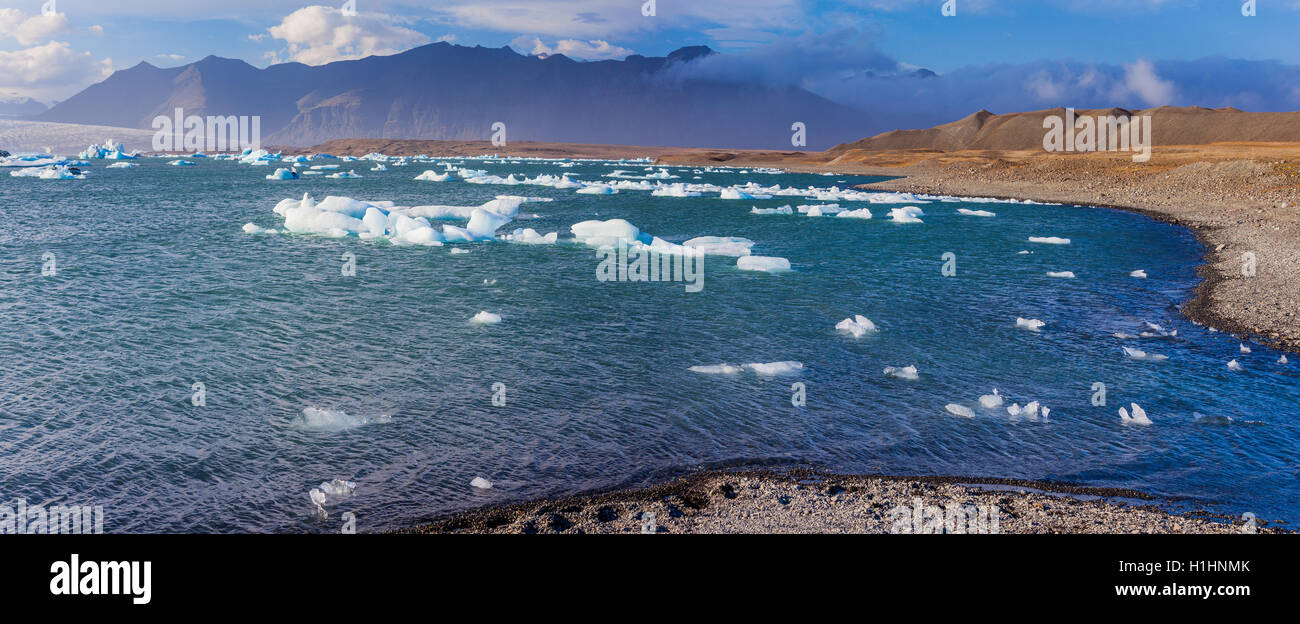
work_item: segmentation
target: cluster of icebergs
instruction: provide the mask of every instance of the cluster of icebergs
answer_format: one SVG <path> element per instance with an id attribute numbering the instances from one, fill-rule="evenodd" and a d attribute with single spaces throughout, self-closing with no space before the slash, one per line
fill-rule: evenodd
<path id="1" fill-rule="evenodd" d="M 496 230 L 514 220 L 525 198 L 516 196 L 502 196 L 476 207 L 454 206 L 430 206 L 400 207 L 390 201 L 366 202 L 346 197 L 330 196 L 318 203 L 305 193 L 301 200 L 285 199 L 275 206 L 274 212 L 284 218 L 284 228 L 290 232 L 319 234 L 334 237 L 354 235 L 367 240 L 384 238 L 395 244 L 438 246 L 448 242 L 493 241 Z M 429 219 L 469 219 L 465 228 L 446 224 L 437 229 Z M 265 233 L 271 231 L 250 223 L 244 226 L 244 231 L 252 234 Z"/>
<path id="2" fill-rule="evenodd" d="M 1023 406 L 1017 403 L 1005 407 L 1006 413 L 1014 420 L 1023 419 L 1036 422 L 1048 420 L 1051 409 L 1042 405 L 1037 401 L 1032 401 Z M 1004 398 L 995 387 L 992 394 L 981 395 L 978 399 L 978 407 L 987 412 L 994 413 L 1004 409 Z M 976 414 L 975 410 L 965 405 L 956 403 L 950 403 L 945 406 L 945 410 L 950 414 L 966 418 L 974 418 Z"/>

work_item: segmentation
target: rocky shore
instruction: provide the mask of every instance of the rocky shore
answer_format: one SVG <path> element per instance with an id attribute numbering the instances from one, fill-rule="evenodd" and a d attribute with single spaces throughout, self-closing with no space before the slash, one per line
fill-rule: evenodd
<path id="1" fill-rule="evenodd" d="M 405 533 L 641 534 L 652 533 L 1105 533 L 1110 534 L 1197 533 L 1273 533 L 1281 529 L 1200 511 L 1173 514 L 1161 506 L 1165 503 L 1139 492 L 997 479 L 839 475 L 805 469 L 783 471 L 756 470 L 703 472 L 642 489 L 620 490 L 476 510 L 447 517 L 398 532 Z"/>

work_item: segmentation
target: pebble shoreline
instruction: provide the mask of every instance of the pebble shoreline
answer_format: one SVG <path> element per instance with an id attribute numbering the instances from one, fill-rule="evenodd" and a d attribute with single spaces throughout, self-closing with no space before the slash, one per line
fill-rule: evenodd
<path id="1" fill-rule="evenodd" d="M 1172 513 L 1158 507 L 1160 501 L 1138 492 L 997 479 L 839 475 L 805 468 L 778 472 L 767 470 L 711 471 L 678 478 L 659 485 L 479 509 L 446 517 L 397 533 L 598 534 L 644 534 L 652 513 L 654 533 L 729 534 L 733 533 L 868 534 L 926 533 L 1002 533 L 1211 534 L 1284 532 L 1278 528 L 1204 512 Z M 955 522 L 945 517 L 950 507 L 981 511 L 980 521 Z"/>

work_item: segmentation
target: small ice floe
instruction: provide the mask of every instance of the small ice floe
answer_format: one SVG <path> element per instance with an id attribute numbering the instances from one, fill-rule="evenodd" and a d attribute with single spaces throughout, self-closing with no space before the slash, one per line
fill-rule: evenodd
<path id="1" fill-rule="evenodd" d="M 452 255 L 467 254 L 471 253 L 469 249 L 461 248 L 452 248 L 449 253 Z"/>
<path id="2" fill-rule="evenodd" d="M 1065 245 L 1071 244 L 1071 240 L 1067 238 L 1055 237 L 1041 237 L 1031 236 L 1027 240 L 1032 243 L 1042 244 Z"/>
<path id="3" fill-rule="evenodd" d="M 1069 271 L 1060 271 L 1058 272 L 1047 272 L 1048 277 L 1073 279 L 1077 276 L 1073 272 Z"/>
<path id="4" fill-rule="evenodd" d="M 1123 407 L 1118 408 L 1118 412 L 1121 418 L 1121 423 L 1125 425 L 1140 425 L 1144 426 L 1153 424 L 1143 409 L 1137 403 L 1131 403 L 1132 413 Z"/>
<path id="5" fill-rule="evenodd" d="M 1018 252 L 1017 251 L 1017 255 L 1029 255 L 1034 253 L 1028 250 L 1022 250 Z"/>
<path id="6" fill-rule="evenodd" d="M 516 229 L 510 234 L 505 235 L 504 239 L 515 243 L 536 245 L 545 244 L 553 244 L 557 242 L 558 238 L 558 232 L 552 232 L 545 235 L 542 235 L 532 228 L 524 228 L 520 229 Z"/>
<path id="7" fill-rule="evenodd" d="M 481 311 L 471 318 L 469 322 L 473 324 L 485 325 L 492 324 L 497 324 L 501 322 L 502 318 L 499 314 L 491 313 L 487 311 Z"/>
<path id="8" fill-rule="evenodd" d="M 1234 359 L 1227 363 L 1227 368 L 1232 371 L 1237 372 L 1244 371 L 1244 367 L 1240 364 L 1238 360 Z"/>
<path id="9" fill-rule="evenodd" d="M 272 180 L 289 180 L 300 179 L 301 177 L 297 172 L 290 169 L 281 168 L 277 168 L 274 173 L 265 176 L 265 179 Z"/>
<path id="10" fill-rule="evenodd" d="M 1027 319 L 1018 317 L 1016 320 L 1016 327 L 1019 328 L 1035 332 L 1039 332 L 1046 324 L 1044 321 L 1036 319 Z"/>
<path id="11" fill-rule="evenodd" d="M 862 209 L 846 210 L 840 212 L 835 216 L 838 218 L 872 219 L 873 216 L 869 209 L 861 208 Z"/>
<path id="12" fill-rule="evenodd" d="M 995 217 L 996 213 L 984 210 L 973 210 L 964 208 L 960 208 L 956 211 L 960 214 L 968 216 L 987 217 Z"/>
<path id="13" fill-rule="evenodd" d="M 392 422 L 392 417 L 388 415 L 380 415 L 376 417 L 358 417 L 352 416 L 341 410 L 335 410 L 307 407 L 289 424 L 297 429 L 311 431 L 339 431 L 372 424 L 387 424 Z"/>
<path id="14" fill-rule="evenodd" d="M 493 286 L 497 284 L 497 279 L 488 278 L 483 280 L 483 284 L 486 286 Z"/>
<path id="15" fill-rule="evenodd" d="M 1130 273 L 1130 277 L 1141 279 L 1146 279 L 1148 276 L 1144 270 L 1135 270 Z"/>
<path id="16" fill-rule="evenodd" d="M 135 163 L 125 162 L 118 162 L 105 167 L 108 169 L 120 169 L 133 168 L 139 166 Z"/>
<path id="17" fill-rule="evenodd" d="M 355 173 L 355 170 L 351 170 L 347 172 L 334 173 L 325 177 L 335 179 L 358 179 L 363 177 Z"/>
<path id="18" fill-rule="evenodd" d="M 953 415 L 966 418 L 974 418 L 975 414 L 971 409 L 965 406 L 953 403 L 951 403 L 944 406 L 947 412 Z"/>
<path id="19" fill-rule="evenodd" d="M 175 160 L 168 163 L 171 166 L 195 166 L 195 163 L 189 161 L 183 160 Z"/>
<path id="20" fill-rule="evenodd" d="M 1040 414 L 1040 403 L 1034 400 L 1022 408 L 1017 402 L 1006 408 L 1008 413 L 1015 418 L 1024 418 L 1033 421 L 1038 421 Z M 1041 414 L 1044 421 L 1051 410 L 1047 408 L 1042 408 Z"/>
<path id="21" fill-rule="evenodd" d="M 689 368 L 690 371 L 702 374 L 737 374 L 743 371 L 742 367 L 725 364 L 693 366 Z"/>
<path id="22" fill-rule="evenodd" d="M 494 485 L 492 481 L 480 476 L 476 476 L 470 483 L 470 486 L 477 489 L 484 490 L 491 489 Z"/>
<path id="23" fill-rule="evenodd" d="M 1248 346 L 1243 343 L 1239 343 L 1239 348 L 1240 352 L 1244 354 L 1248 354 L 1252 353 L 1252 349 Z"/>
<path id="24" fill-rule="evenodd" d="M 791 270 L 791 265 L 788 259 L 777 257 L 755 256 L 743 256 L 738 258 L 736 266 L 740 270 L 768 272 L 787 272 Z"/>
<path id="25" fill-rule="evenodd" d="M 995 387 L 992 394 L 979 396 L 979 402 L 982 408 L 993 410 L 1003 406 L 1004 401 L 998 390 Z"/>
<path id="26" fill-rule="evenodd" d="M 388 169 L 386 165 L 381 163 L 370 169 L 372 171 L 377 171 L 375 172 L 383 171 L 387 171 Z"/>
<path id="27" fill-rule="evenodd" d="M 1289 361 L 1286 355 L 1282 355 L 1276 362 L 1280 365 L 1287 365 Z"/>
<path id="28" fill-rule="evenodd" d="M 1150 338 L 1172 338 L 1178 336 L 1178 330 L 1167 330 L 1161 325 L 1149 322 L 1144 322 L 1145 331 L 1141 333 L 1141 337 Z"/>
<path id="29" fill-rule="evenodd" d="M 912 223 L 924 223 L 919 217 L 924 215 L 920 208 L 913 206 L 908 206 L 901 208 L 895 208 L 890 210 L 890 217 L 893 223 L 905 224 Z"/>
<path id="30" fill-rule="evenodd" d="M 782 361 L 784 362 L 762 363 L 751 363 L 743 365 L 745 369 L 762 376 L 771 376 L 792 374 L 803 369 L 803 363 L 792 361 Z"/>
<path id="31" fill-rule="evenodd" d="M 252 234 L 277 234 L 279 230 L 264 228 L 252 223 L 246 223 L 242 229 L 245 233 Z"/>
<path id="32" fill-rule="evenodd" d="M 794 214 L 794 210 L 791 206 L 787 205 L 777 208 L 762 208 L 752 207 L 750 213 L 750 214 L 761 215 L 773 215 L 777 214 L 786 215 L 790 215 Z"/>
<path id="33" fill-rule="evenodd" d="M 851 334 L 857 339 L 868 333 L 873 333 L 878 331 L 876 325 L 869 319 L 861 315 L 856 315 L 852 318 L 846 318 L 835 326 L 836 330 L 841 332 Z"/>
<path id="34" fill-rule="evenodd" d="M 913 365 L 902 367 L 889 366 L 884 368 L 883 372 L 886 376 L 908 380 L 919 380 L 919 374 L 917 368 Z"/>
<path id="35" fill-rule="evenodd" d="M 427 181 L 440 182 L 447 181 L 450 176 L 449 172 L 440 174 L 431 170 L 427 170 L 413 179 L 417 181 Z"/>
<path id="36" fill-rule="evenodd" d="M 324 482 L 308 491 L 308 496 L 313 505 L 313 514 L 322 519 L 328 518 L 328 513 L 325 508 L 334 505 L 351 496 L 357 487 L 355 482 L 337 478 L 327 482 Z"/>
<path id="37" fill-rule="evenodd" d="M 1117 338 L 1123 340 L 1134 340 L 1140 337 L 1133 334 L 1129 334 L 1121 332 L 1112 333 L 1112 337 Z"/>
<path id="38" fill-rule="evenodd" d="M 619 191 L 608 185 L 596 184 L 591 184 L 577 190 L 576 193 L 580 194 L 601 195 L 607 195 L 618 194 Z"/>
<path id="39" fill-rule="evenodd" d="M 1213 416 L 1202 414 L 1198 412 L 1194 414 L 1194 424 L 1201 425 L 1228 425 L 1232 424 L 1233 420 L 1230 416 L 1215 415 Z"/>
<path id="40" fill-rule="evenodd" d="M 1156 362 L 1168 360 L 1168 356 L 1156 354 L 1133 348 L 1127 347 L 1123 347 L 1124 354 L 1130 359 L 1138 361 Z"/>

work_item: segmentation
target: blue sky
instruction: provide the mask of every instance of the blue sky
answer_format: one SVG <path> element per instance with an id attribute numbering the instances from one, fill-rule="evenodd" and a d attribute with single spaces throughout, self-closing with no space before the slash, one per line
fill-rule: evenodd
<path id="1" fill-rule="evenodd" d="M 1137 62 L 1154 62 L 1156 81 L 1167 62 L 1219 57 L 1300 65 L 1300 0 L 1256 0 L 1256 17 L 1243 17 L 1241 0 L 956 0 L 957 16 L 941 16 L 942 0 L 657 0 L 653 18 L 642 15 L 643 0 L 453 0 L 421 1 L 356 0 L 357 17 L 341 14 L 342 1 L 320 3 L 277 0 L 116 0 L 53 0 L 57 15 L 41 16 L 46 0 L 8 0 L 0 13 L 0 95 L 30 96 L 45 100 L 64 98 L 118 70 L 146 61 L 159 66 L 183 65 L 211 54 L 242 59 L 259 67 L 291 59 L 314 64 L 372 54 L 389 54 L 436 40 L 497 47 L 511 44 L 524 53 L 559 51 L 580 59 L 619 58 L 631 53 L 660 56 L 684 45 L 708 45 L 734 57 L 782 65 L 777 53 L 808 56 L 783 70 L 782 79 L 831 93 L 838 88 L 832 77 L 868 70 L 877 72 L 922 67 L 953 76 L 995 66 L 1060 67 L 1100 66 L 1117 80 Z M 1052 81 L 1085 78 L 1086 70 L 1050 70 Z"/>

